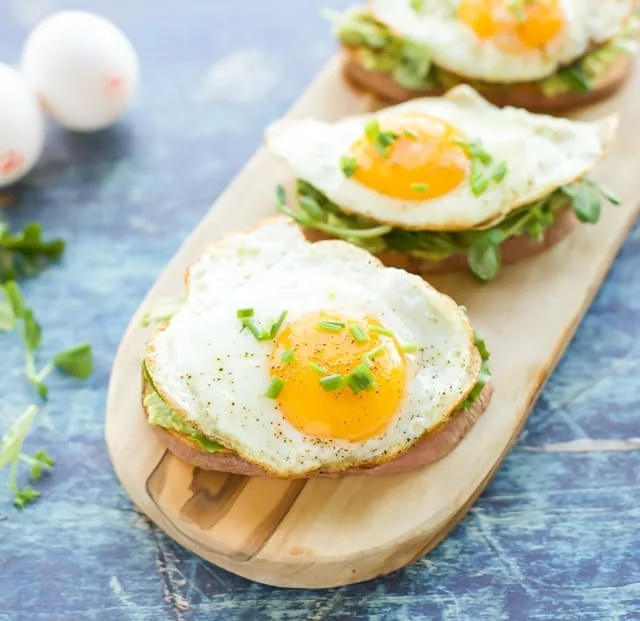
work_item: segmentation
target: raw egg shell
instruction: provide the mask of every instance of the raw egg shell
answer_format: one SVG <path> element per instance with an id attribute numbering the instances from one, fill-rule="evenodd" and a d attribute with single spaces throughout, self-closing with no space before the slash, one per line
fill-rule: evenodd
<path id="1" fill-rule="evenodd" d="M 65 11 L 54 14 L 40 22 L 30 34 L 24 46 L 22 58 L 22 69 L 26 79 L 37 93 L 43 106 L 53 118 L 68 129 L 80 131 L 93 131 L 109 126 L 117 120 L 129 105 L 138 84 L 139 70 L 137 55 L 132 45 L 122 31 L 109 21 L 98 15 L 81 11 Z"/>

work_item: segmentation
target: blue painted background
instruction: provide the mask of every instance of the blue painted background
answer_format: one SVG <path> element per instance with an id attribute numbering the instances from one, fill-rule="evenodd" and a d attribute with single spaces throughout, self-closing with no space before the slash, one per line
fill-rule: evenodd
<path id="1" fill-rule="evenodd" d="M 522 437 L 479 502 L 446 542 L 424 559 L 388 577 L 366 584 L 318 592 L 278 590 L 257 585 L 213 567 L 173 543 L 135 511 L 111 470 L 103 438 L 103 419 L 110 366 L 128 319 L 175 250 L 260 142 L 263 127 L 284 112 L 335 49 L 317 12 L 321 5 L 346 6 L 347 1 L 273 0 L 162 0 L 59 1 L 55 0 L 0 0 L 0 61 L 16 62 L 25 33 L 35 20 L 55 9 L 77 7 L 95 10 L 114 20 L 130 35 L 140 55 L 143 85 L 134 107 L 122 123 L 110 130 L 85 137 L 50 128 L 45 156 L 23 185 L 0 194 L 15 227 L 31 219 L 41 219 L 50 235 L 65 237 L 69 247 L 63 262 L 23 286 L 44 328 L 43 361 L 66 345 L 89 339 L 96 352 L 96 373 L 86 384 L 57 376 L 50 379 L 50 396 L 27 448 L 46 447 L 58 460 L 54 473 L 40 483 L 44 498 L 21 513 L 13 509 L 0 472 L 0 619 L 15 621 L 75 620 L 308 619 L 559 620 L 640 620 L 640 440 L 640 338 L 640 229 L 635 229 L 563 360 L 541 398 Z M 22 378 L 22 351 L 15 341 L 0 338 L 0 429 L 4 429 L 35 397 Z"/>

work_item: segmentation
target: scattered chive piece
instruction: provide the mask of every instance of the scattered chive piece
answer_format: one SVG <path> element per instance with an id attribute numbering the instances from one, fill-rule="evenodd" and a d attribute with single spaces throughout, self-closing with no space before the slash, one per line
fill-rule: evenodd
<path id="1" fill-rule="evenodd" d="M 311 217 L 315 219 L 322 218 L 324 212 L 318 204 L 313 198 L 306 196 L 300 196 L 299 201 L 300 207 Z"/>
<path id="2" fill-rule="evenodd" d="M 263 336 L 256 326 L 254 321 L 250 318 L 244 318 L 242 321 L 243 330 L 246 327 L 258 341 L 263 340 Z"/>
<path id="3" fill-rule="evenodd" d="M 373 141 L 375 140 L 380 131 L 379 122 L 375 119 L 371 119 L 366 122 L 364 130 L 365 130 L 365 134 L 368 140 Z"/>
<path id="4" fill-rule="evenodd" d="M 403 134 L 407 137 L 412 138 L 410 139 L 416 140 L 418 137 L 418 135 L 414 132 L 412 130 L 406 129 L 403 132 Z"/>
<path id="5" fill-rule="evenodd" d="M 339 332 L 347 325 L 343 322 L 331 320 L 325 320 L 318 322 L 316 328 L 323 331 L 330 332 Z"/>
<path id="6" fill-rule="evenodd" d="M 506 161 L 502 161 L 496 165 L 492 172 L 492 180 L 496 182 L 501 182 L 504 178 L 508 170 Z"/>
<path id="7" fill-rule="evenodd" d="M 290 364 L 293 360 L 294 358 L 294 354 L 293 350 L 289 349 L 282 351 L 281 357 L 281 361 L 286 364 Z"/>
<path id="8" fill-rule="evenodd" d="M 368 342 L 369 338 L 365 329 L 361 325 L 355 324 L 350 327 L 350 331 L 352 336 L 356 342 L 362 343 L 363 342 Z"/>
<path id="9" fill-rule="evenodd" d="M 358 167 L 357 161 L 355 157 L 351 156 L 344 155 L 340 157 L 340 167 L 344 175 L 348 178 L 354 175 Z"/>
<path id="10" fill-rule="evenodd" d="M 371 350 L 365 354 L 365 358 L 369 360 L 370 360 L 378 356 L 383 353 L 385 348 L 383 345 L 379 345 Z"/>
<path id="11" fill-rule="evenodd" d="M 393 332 L 390 330 L 381 326 L 371 325 L 369 327 L 369 331 L 374 333 L 381 334 L 387 336 L 393 336 Z"/>
<path id="12" fill-rule="evenodd" d="M 280 315 L 276 322 L 272 324 L 267 338 L 274 339 L 277 334 L 283 322 L 287 315 L 287 311 L 283 311 Z"/>
<path id="13" fill-rule="evenodd" d="M 345 379 L 339 374 L 333 374 L 324 377 L 320 379 L 320 384 L 325 391 L 332 391 L 340 389 L 345 386 Z"/>
<path id="14" fill-rule="evenodd" d="M 250 308 L 246 308 L 248 309 L 239 309 L 237 312 L 237 317 L 240 318 L 248 318 L 253 317 L 254 313 L 254 309 Z"/>
<path id="15" fill-rule="evenodd" d="M 283 388 L 285 383 L 284 380 L 278 377 L 273 377 L 269 386 L 264 396 L 268 398 L 275 399 L 278 397 Z"/>
<path id="16" fill-rule="evenodd" d="M 355 368 L 348 377 L 347 382 L 349 386 L 356 394 L 362 390 L 372 390 L 376 384 L 374 375 L 365 362 L 355 367 Z"/>
<path id="17" fill-rule="evenodd" d="M 424 0 L 410 0 L 410 5 L 412 9 L 416 12 L 422 12 L 424 9 Z"/>
<path id="18" fill-rule="evenodd" d="M 418 192 L 424 192 L 428 191 L 429 187 L 428 184 L 424 183 L 412 183 L 411 185 L 411 189 Z"/>
<path id="19" fill-rule="evenodd" d="M 286 205 L 286 193 L 284 188 L 283 185 L 279 184 L 276 187 L 276 204 L 282 206 Z"/>
<path id="20" fill-rule="evenodd" d="M 326 369 L 318 364 L 314 363 L 312 363 L 309 365 L 312 370 L 320 375 L 326 375 Z"/>
<path id="21" fill-rule="evenodd" d="M 408 344 L 401 346 L 401 348 L 404 353 L 413 353 L 417 352 L 419 349 L 418 345 L 412 344 Z"/>
<path id="22" fill-rule="evenodd" d="M 375 145 L 376 149 L 381 156 L 386 157 L 390 148 L 395 142 L 399 136 L 394 132 L 388 131 L 390 132 L 379 132 L 375 140 Z"/>

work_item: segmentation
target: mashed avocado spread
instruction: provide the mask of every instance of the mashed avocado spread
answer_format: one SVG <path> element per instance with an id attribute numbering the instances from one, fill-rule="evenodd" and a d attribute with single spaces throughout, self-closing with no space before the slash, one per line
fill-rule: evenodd
<path id="1" fill-rule="evenodd" d="M 227 449 L 216 442 L 207 438 L 192 425 L 187 422 L 164 402 L 155 390 L 147 372 L 145 367 L 144 372 L 145 382 L 148 389 L 143 401 L 144 407 L 147 413 L 148 421 L 150 424 L 175 431 L 182 435 L 194 441 L 203 449 L 209 452 L 215 452 Z"/>
<path id="2" fill-rule="evenodd" d="M 401 86 L 414 90 L 428 90 L 435 87 L 451 88 L 464 79 L 435 66 L 432 62 L 427 49 L 422 45 L 397 35 L 379 21 L 367 9 L 356 8 L 335 16 L 335 34 L 342 44 L 357 51 L 360 61 L 366 69 L 389 74 Z M 630 20 L 630 24 L 627 30 L 621 33 L 602 46 L 591 51 L 575 63 L 564 68 L 554 75 L 538 82 L 542 92 L 550 98 L 569 92 L 587 93 L 595 87 L 601 77 L 605 75 L 619 55 L 633 53 L 635 45 L 632 30 L 636 25 Z M 480 81 L 464 80 L 478 89 L 484 85 Z M 504 88 L 511 86 L 505 83 Z"/>

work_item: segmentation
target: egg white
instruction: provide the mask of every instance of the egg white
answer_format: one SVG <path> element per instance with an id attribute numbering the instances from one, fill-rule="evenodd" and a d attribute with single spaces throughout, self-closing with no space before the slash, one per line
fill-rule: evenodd
<path id="1" fill-rule="evenodd" d="M 249 233 L 236 235 L 210 248 L 188 272 L 189 293 L 185 305 L 165 327 L 158 331 L 147 347 L 144 359 L 156 389 L 170 406 L 212 438 L 276 476 L 302 476 L 316 471 L 339 472 L 350 468 L 384 462 L 402 454 L 428 432 L 446 421 L 474 386 L 479 374 L 480 358 L 474 343 L 474 332 L 463 310 L 418 277 L 393 268 L 386 268 L 366 252 L 342 241 L 308 243 L 295 226 L 283 218 L 277 218 Z M 241 332 L 236 309 L 254 307 L 256 319 L 277 317 L 283 309 L 289 311 L 284 325 L 309 312 L 339 310 L 365 313 L 395 332 L 400 342 L 416 344 L 422 348 L 417 354 L 407 354 L 407 377 L 405 397 L 394 419 L 384 433 L 360 443 L 305 435 L 287 421 L 275 401 L 263 396 L 270 382 L 270 359 L 274 342 L 258 342 L 247 330 Z"/>
<path id="2" fill-rule="evenodd" d="M 375 114 L 349 118 L 333 124 L 315 120 L 285 120 L 275 123 L 267 130 L 266 141 L 271 150 L 286 161 L 297 177 L 310 183 L 346 212 L 368 217 L 376 221 L 412 230 L 438 230 L 445 231 L 466 230 L 503 217 L 511 211 L 548 195 L 559 187 L 583 176 L 597 164 L 615 135 L 617 117 L 610 117 L 594 122 L 583 122 L 536 114 L 514 108 L 499 108 L 489 103 L 468 85 L 460 85 L 441 97 L 416 99 L 400 105 L 387 108 Z M 479 141 L 496 162 L 505 160 L 509 170 L 501 182 L 490 184 L 488 190 L 479 196 L 473 196 L 468 178 L 447 194 L 421 201 L 403 200 L 389 197 L 360 184 L 354 177 L 346 178 L 340 167 L 340 159 L 363 134 L 366 121 L 374 116 L 381 121 L 407 113 L 422 113 L 446 120 L 460 131 L 471 141 Z"/>
<path id="3" fill-rule="evenodd" d="M 634 0 L 562 0 L 561 5 L 565 18 L 565 26 L 558 35 L 541 48 L 528 50 L 524 54 L 502 50 L 490 39 L 480 39 L 473 30 L 457 19 L 457 10 L 460 0 L 425 0 L 423 12 L 417 12 L 410 6 L 410 0 L 370 0 L 370 7 L 376 18 L 401 35 L 424 45 L 429 51 L 433 61 L 436 65 L 463 77 L 499 83 L 511 83 L 536 81 L 554 74 L 561 66 L 570 64 L 585 54 L 591 45 L 602 44 L 620 32 L 634 7 Z"/>

